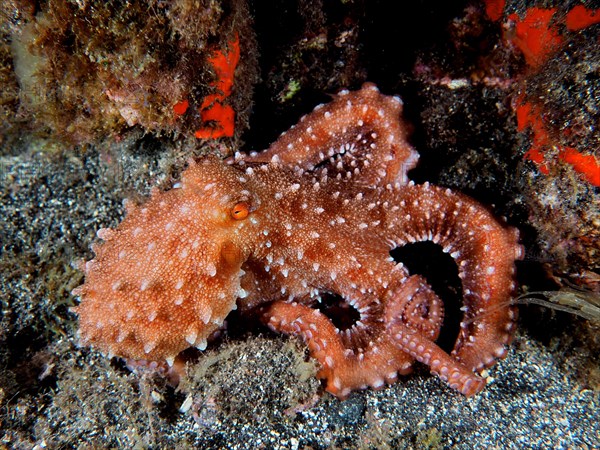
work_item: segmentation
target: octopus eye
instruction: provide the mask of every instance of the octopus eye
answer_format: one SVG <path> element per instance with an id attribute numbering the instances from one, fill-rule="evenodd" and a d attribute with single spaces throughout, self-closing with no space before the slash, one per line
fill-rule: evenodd
<path id="1" fill-rule="evenodd" d="M 242 220 L 246 218 L 249 214 L 250 210 L 248 203 L 244 202 L 239 202 L 232 208 L 231 213 L 232 218 L 236 220 Z"/>

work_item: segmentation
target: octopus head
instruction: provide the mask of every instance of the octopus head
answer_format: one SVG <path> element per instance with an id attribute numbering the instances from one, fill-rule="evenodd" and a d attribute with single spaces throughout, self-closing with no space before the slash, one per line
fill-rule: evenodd
<path id="1" fill-rule="evenodd" d="M 242 265 L 251 253 L 256 231 L 251 219 L 260 202 L 241 172 L 216 158 L 209 157 L 191 165 L 182 175 L 182 181 L 165 193 L 154 189 L 149 201 L 139 206 L 129 206 L 126 218 L 116 229 L 102 229 L 97 234 L 104 242 L 92 245 L 96 256 L 84 265 L 85 283 L 73 292 L 81 298 L 81 304 L 73 310 L 79 315 L 81 343 L 99 348 L 107 353 L 137 359 L 172 361 L 179 352 L 191 346 L 204 350 L 209 336 L 222 325 L 227 314 L 236 307 L 236 300 L 246 295 L 240 284 Z"/>
<path id="2" fill-rule="evenodd" d="M 197 236 L 204 244 L 204 250 L 209 253 L 213 263 L 239 268 L 251 252 L 256 240 L 257 229 L 252 218 L 261 202 L 252 185 L 252 180 L 248 180 L 242 172 L 214 157 L 208 157 L 197 163 L 193 163 L 182 175 L 181 186 L 183 195 L 195 204 L 194 222 Z"/>

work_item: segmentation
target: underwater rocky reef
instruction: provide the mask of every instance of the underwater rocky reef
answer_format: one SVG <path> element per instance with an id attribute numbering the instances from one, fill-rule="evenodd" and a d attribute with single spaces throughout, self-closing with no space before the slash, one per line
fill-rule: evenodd
<path id="1" fill-rule="evenodd" d="M 1 281 L 0 354 L 0 448 L 130 447 L 151 448 L 470 448 L 474 446 L 595 448 L 600 446 L 599 406 L 600 292 L 600 88 L 600 7 L 592 1 L 489 0 L 452 2 L 418 1 L 402 6 L 403 15 L 392 14 L 393 2 L 360 0 L 315 1 L 173 0 L 169 1 L 7 0 L 0 4 L 0 263 Z M 525 256 L 517 265 L 519 317 L 517 335 L 506 359 L 487 371 L 489 387 L 469 400 L 452 391 L 423 367 L 382 390 L 359 391 L 342 401 L 325 392 L 315 375 L 319 370 L 300 341 L 271 333 L 267 328 L 234 312 L 226 319 L 227 326 L 191 364 L 176 389 L 153 366 L 131 369 L 119 358 L 108 359 L 93 349 L 79 346 L 72 290 L 83 282 L 78 263 L 92 258 L 97 229 L 117 226 L 125 214 L 124 199 L 142 204 L 154 186 L 163 191 L 175 184 L 189 159 L 212 153 L 225 159 L 235 152 L 262 151 L 312 109 L 343 89 L 357 90 L 366 81 L 375 83 L 385 95 L 400 95 L 410 131 L 409 141 L 420 154 L 419 165 L 408 173 L 411 180 L 444 186 L 471 196 L 519 230 Z M 436 245 L 410 244 L 392 255 L 412 271 L 423 275 L 446 304 L 447 315 L 439 342 L 448 351 L 459 330 L 461 286 L 456 267 Z"/>

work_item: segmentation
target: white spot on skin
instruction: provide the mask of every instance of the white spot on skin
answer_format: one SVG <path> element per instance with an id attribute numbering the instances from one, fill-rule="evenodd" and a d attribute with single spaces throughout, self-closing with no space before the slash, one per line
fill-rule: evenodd
<path id="1" fill-rule="evenodd" d="M 149 342 L 144 345 L 144 352 L 147 354 L 151 352 L 156 346 L 156 343 L 154 342 Z"/>
<path id="2" fill-rule="evenodd" d="M 384 384 L 384 380 L 382 379 L 376 379 L 372 384 L 373 388 L 377 389 L 381 388 Z"/>
<path id="3" fill-rule="evenodd" d="M 207 306 L 207 307 L 199 312 L 199 317 L 201 321 L 205 324 L 208 324 L 210 320 L 211 316 L 211 308 Z"/>
<path id="4" fill-rule="evenodd" d="M 194 345 L 196 341 L 198 334 L 196 330 L 193 330 L 187 334 L 185 338 L 187 342 L 191 345 Z"/>
<path id="5" fill-rule="evenodd" d="M 210 262 L 206 268 L 206 272 L 210 277 L 214 277 L 216 275 L 217 271 L 215 265 L 211 263 Z"/>

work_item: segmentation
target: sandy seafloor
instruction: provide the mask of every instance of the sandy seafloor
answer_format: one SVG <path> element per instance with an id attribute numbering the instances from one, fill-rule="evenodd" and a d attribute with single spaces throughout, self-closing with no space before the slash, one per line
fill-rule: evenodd
<path id="1" fill-rule="evenodd" d="M 507 358 L 489 370 L 490 385 L 475 398 L 465 399 L 423 369 L 380 391 L 357 392 L 343 402 L 323 392 L 313 376 L 315 367 L 304 361 L 304 350 L 285 337 L 250 331 L 246 337 L 215 343 L 199 361 L 192 380 L 176 391 L 149 374 L 131 374 L 119 360 L 109 361 L 96 352 L 76 347 L 75 318 L 66 308 L 75 302 L 68 292 L 81 281 L 81 275 L 70 265 L 73 260 L 92 257 L 88 248 L 98 227 L 117 225 L 123 211 L 121 200 L 164 179 L 166 156 L 133 153 L 116 147 L 105 151 L 56 156 L 26 152 L 0 159 L 0 205 L 2 252 L 2 325 L 0 353 L 0 448 L 460 448 L 600 448 L 600 397 L 581 377 L 579 367 L 589 362 L 589 352 L 584 346 L 570 345 L 570 335 L 558 332 L 546 343 L 533 338 L 523 323 Z"/>

